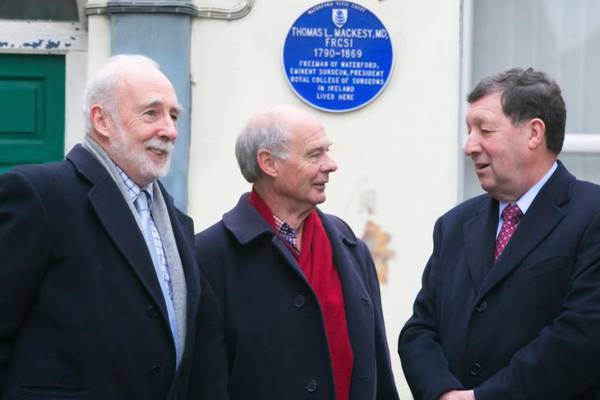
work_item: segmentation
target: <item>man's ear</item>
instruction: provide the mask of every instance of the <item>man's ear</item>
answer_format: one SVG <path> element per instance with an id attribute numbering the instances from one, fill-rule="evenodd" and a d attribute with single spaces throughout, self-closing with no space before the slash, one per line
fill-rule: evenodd
<path id="1" fill-rule="evenodd" d="M 545 123 L 539 118 L 533 118 L 527 123 L 528 133 L 528 149 L 533 150 L 541 146 L 546 146 L 545 131 Z"/>
<path id="2" fill-rule="evenodd" d="M 102 106 L 98 104 L 94 104 L 90 110 L 90 122 L 92 126 L 94 133 L 95 131 L 102 141 L 107 141 L 113 136 L 114 128 L 113 122 L 109 114 Z"/>
<path id="3" fill-rule="evenodd" d="M 259 167 L 264 174 L 271 177 L 276 177 L 278 174 L 279 161 L 269 150 L 265 149 L 259 149 L 256 156 L 257 158 L 257 162 Z"/>

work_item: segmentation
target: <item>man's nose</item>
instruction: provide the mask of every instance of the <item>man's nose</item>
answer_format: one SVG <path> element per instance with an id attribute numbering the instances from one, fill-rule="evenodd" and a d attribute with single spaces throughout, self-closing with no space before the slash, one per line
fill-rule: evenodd
<path id="1" fill-rule="evenodd" d="M 465 154 L 470 157 L 471 156 L 481 151 L 481 149 L 479 141 L 475 132 L 471 132 L 468 136 L 465 144 L 463 149 Z"/>
<path id="2" fill-rule="evenodd" d="M 333 159 L 329 154 L 324 154 L 325 160 L 326 161 L 322 164 L 322 168 L 323 172 L 332 172 L 336 171 L 338 167 L 336 163 Z"/>
<path id="3" fill-rule="evenodd" d="M 177 137 L 177 129 L 176 122 L 169 114 L 163 119 L 163 123 L 158 133 L 160 137 L 165 138 L 173 142 Z"/>

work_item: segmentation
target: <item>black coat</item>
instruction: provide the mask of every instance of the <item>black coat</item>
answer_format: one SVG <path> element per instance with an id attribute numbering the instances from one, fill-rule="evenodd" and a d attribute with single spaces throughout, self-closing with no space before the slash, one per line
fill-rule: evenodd
<path id="1" fill-rule="evenodd" d="M 222 320 L 214 294 L 197 270 L 193 249 L 193 227 L 192 220 L 175 209 L 169 196 L 163 191 L 185 275 L 187 287 L 187 326 L 185 351 L 177 374 L 175 368 L 175 352 L 164 301 L 149 253 L 133 216 L 116 184 L 101 164 L 84 148 L 76 145 L 65 161 L 43 165 L 18 167 L 0 177 L 0 399 L 20 399 L 164 400 L 188 398 L 190 371 L 196 359 L 193 390 L 207 395 L 206 400 L 224 397 L 226 374 L 222 335 Z"/>
<path id="2" fill-rule="evenodd" d="M 558 168 L 542 188 L 527 211 L 498 261 L 492 266 L 498 218 L 498 202 L 486 195 L 479 196 L 458 206 L 439 219 L 434 230 L 434 250 L 423 276 L 423 286 L 415 301 L 414 314 L 404 327 L 399 340 L 399 352 L 406 378 L 416 399 L 435 400 L 442 392 L 455 388 L 475 388 L 476 400 L 541 400 L 600 399 L 600 247 L 600 187 L 586 182 L 577 181 L 559 162 Z"/>
<path id="3" fill-rule="evenodd" d="M 229 388 L 232 400 L 292 400 L 296 399 L 333 400 L 335 390 L 323 319 L 317 299 L 294 257 L 244 195 L 234 209 L 225 214 L 222 221 L 197 235 L 196 248 L 200 267 L 213 287 L 224 309 L 230 377 Z M 351 400 L 398 399 L 392 373 L 381 308 L 379 288 L 375 269 L 367 248 L 364 243 L 357 239 L 347 225 L 336 217 L 318 213 L 330 240 L 343 291 L 350 340 L 354 355 L 354 363 L 350 396 Z"/>

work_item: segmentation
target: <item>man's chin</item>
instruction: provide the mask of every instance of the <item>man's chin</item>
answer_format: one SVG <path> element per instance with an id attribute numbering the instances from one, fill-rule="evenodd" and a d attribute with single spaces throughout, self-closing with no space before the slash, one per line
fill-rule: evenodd
<path id="1" fill-rule="evenodd" d="M 151 162 L 153 161 L 147 161 L 146 165 L 143 167 L 144 175 L 147 179 L 152 181 L 163 178 L 167 175 L 170 169 L 170 158 L 165 161 L 161 163 Z"/>

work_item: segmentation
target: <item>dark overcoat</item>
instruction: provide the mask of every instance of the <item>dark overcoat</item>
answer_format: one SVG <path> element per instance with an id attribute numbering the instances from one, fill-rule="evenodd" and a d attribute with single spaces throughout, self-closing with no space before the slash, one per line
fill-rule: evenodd
<path id="1" fill-rule="evenodd" d="M 399 340 L 399 352 L 406 378 L 416 399 L 433 400 L 449 389 L 474 388 L 477 400 L 541 400 L 600 399 L 600 186 L 576 180 L 559 161 L 558 168 L 542 188 L 523 217 L 504 251 L 496 263 L 492 266 L 498 219 L 498 202 L 487 195 L 479 196 L 456 207 L 438 220 L 434 230 L 434 249 L 423 276 L 422 288 L 416 299 L 413 316 L 404 327 Z"/>
<path id="2" fill-rule="evenodd" d="M 31 399 L 156 400 L 188 398 L 190 371 L 195 360 L 193 391 L 207 399 L 219 399 L 225 396 L 226 371 L 222 335 L 222 320 L 214 294 L 197 269 L 193 248 L 193 227 L 191 219 L 175 209 L 171 199 L 162 188 L 184 272 L 187 288 L 187 325 L 185 350 L 179 369 L 175 369 L 175 348 L 168 322 L 164 299 L 143 237 L 130 210 L 116 184 L 102 165 L 86 150 L 78 145 L 70 152 L 65 161 L 43 165 L 18 167 L 0 176 L 0 398 L 6 400 Z"/>
<path id="3" fill-rule="evenodd" d="M 318 301 L 296 260 L 260 214 L 250 205 L 246 194 L 242 196 L 236 207 L 224 215 L 221 221 L 196 236 L 196 249 L 200 267 L 213 287 L 223 307 L 230 376 L 229 388 L 232 400 L 293 400 L 298 399 L 335 400 L 334 382 L 323 319 Z M 354 357 L 350 396 L 351 400 L 398 399 L 391 369 L 375 268 L 366 245 L 356 238 L 348 226 L 339 218 L 318 212 L 330 240 L 343 291 L 349 335 Z"/>

